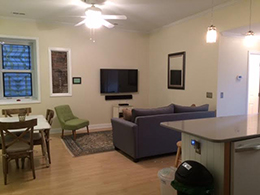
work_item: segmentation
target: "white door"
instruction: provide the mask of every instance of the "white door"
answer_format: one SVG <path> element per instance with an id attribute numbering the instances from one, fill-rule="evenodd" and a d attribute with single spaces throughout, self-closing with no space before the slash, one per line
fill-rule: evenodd
<path id="1" fill-rule="evenodd" d="M 259 98 L 259 71 L 260 57 L 260 53 L 249 53 L 249 57 L 248 80 L 248 114 L 258 114 Z"/>

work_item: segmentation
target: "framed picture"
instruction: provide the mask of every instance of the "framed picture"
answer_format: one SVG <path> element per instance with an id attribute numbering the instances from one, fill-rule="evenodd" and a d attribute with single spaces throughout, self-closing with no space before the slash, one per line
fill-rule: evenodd
<path id="1" fill-rule="evenodd" d="M 72 89 L 71 84 L 72 86 L 71 77 L 71 51 L 70 49 L 62 48 L 49 48 L 49 52 L 50 76 L 50 95 L 53 96 L 72 96 Z"/>
<path id="2" fill-rule="evenodd" d="M 73 77 L 73 84 L 81 84 L 81 77 Z"/>

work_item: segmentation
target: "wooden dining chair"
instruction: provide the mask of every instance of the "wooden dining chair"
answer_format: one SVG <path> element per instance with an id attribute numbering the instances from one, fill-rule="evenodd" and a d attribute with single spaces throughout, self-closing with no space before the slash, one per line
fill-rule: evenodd
<path id="1" fill-rule="evenodd" d="M 44 129 L 44 134 L 46 142 L 47 151 L 49 160 L 50 165 L 51 164 L 50 149 L 50 139 L 49 137 L 50 133 L 50 129 L 46 129 L 45 131 Z M 43 141 L 42 137 L 40 133 L 34 133 L 33 136 L 33 141 L 34 145 L 41 145 L 42 149 L 42 153 L 44 153 L 43 147 L 43 142 L 41 141 Z M 46 114 L 46 119 L 50 125 L 50 126 L 52 125 L 52 121 L 54 116 L 54 111 L 50 109 L 47 109 Z"/>
<path id="2" fill-rule="evenodd" d="M 48 130 L 45 130 L 45 134 L 46 138 L 45 137 L 47 149 L 49 161 L 50 165 L 51 163 L 50 148 L 50 129 L 46 129 Z M 47 108 L 46 115 L 46 119 L 50 125 L 51 126 L 53 121 L 54 115 L 54 110 L 48 109 Z"/>
<path id="3" fill-rule="evenodd" d="M 14 114 L 18 114 L 16 115 L 23 113 L 28 116 L 32 111 L 33 110 L 29 107 L 25 107 L 27 108 L 22 108 L 6 109 L 2 109 L 2 115 L 4 115 L 6 117 L 13 117 Z M 17 159 L 16 162 L 17 160 L 17 168 L 19 168 L 19 164 Z M 14 133 L 18 135 L 21 133 L 19 132 Z M 0 143 L 0 148 L 2 147 L 1 144 L 1 140 Z"/>
<path id="4" fill-rule="evenodd" d="M 11 160 L 16 159 L 23 158 L 21 159 L 28 158 L 30 161 L 34 180 L 36 178 L 35 173 L 34 163 L 33 150 L 33 132 L 34 128 L 37 124 L 37 119 L 33 119 L 28 121 L 20 122 L 0 122 L 0 129 L 2 144 L 2 159 L 4 178 L 4 182 L 5 186 L 7 184 L 8 164 Z M 19 136 L 11 131 L 16 129 L 25 129 Z M 26 139 L 25 138 L 25 134 L 26 136 L 29 132 L 30 136 L 30 140 Z M 7 139 L 8 137 L 12 137 L 12 139 Z"/>
<path id="5" fill-rule="evenodd" d="M 2 115 L 4 115 L 6 117 L 12 117 L 13 114 L 17 114 L 24 113 L 28 116 L 32 111 L 33 110 L 29 107 L 25 108 L 21 108 L 7 109 L 2 109 Z"/>

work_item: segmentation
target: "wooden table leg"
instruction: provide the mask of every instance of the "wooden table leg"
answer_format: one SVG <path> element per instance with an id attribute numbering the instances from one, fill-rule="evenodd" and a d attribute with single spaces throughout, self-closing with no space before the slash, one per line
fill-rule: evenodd
<path id="1" fill-rule="evenodd" d="M 43 148 L 44 155 L 46 163 L 46 166 L 49 167 L 50 166 L 49 161 L 48 155 L 46 142 L 44 130 L 40 130 L 41 136 L 42 136 Z"/>

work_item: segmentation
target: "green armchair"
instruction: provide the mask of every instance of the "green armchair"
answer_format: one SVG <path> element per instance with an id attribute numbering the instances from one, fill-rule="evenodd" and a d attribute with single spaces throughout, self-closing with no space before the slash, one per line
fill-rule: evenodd
<path id="1" fill-rule="evenodd" d="M 76 137 L 76 130 L 80 129 L 81 128 L 86 127 L 87 129 L 88 134 L 89 134 L 89 130 L 88 125 L 89 125 L 89 121 L 84 119 L 79 119 L 78 117 L 74 116 L 71 110 L 69 105 L 62 105 L 55 107 L 56 114 L 60 123 L 62 130 L 62 137 L 61 135 L 62 139 L 64 135 L 64 130 L 71 130 L 75 141 Z"/>

